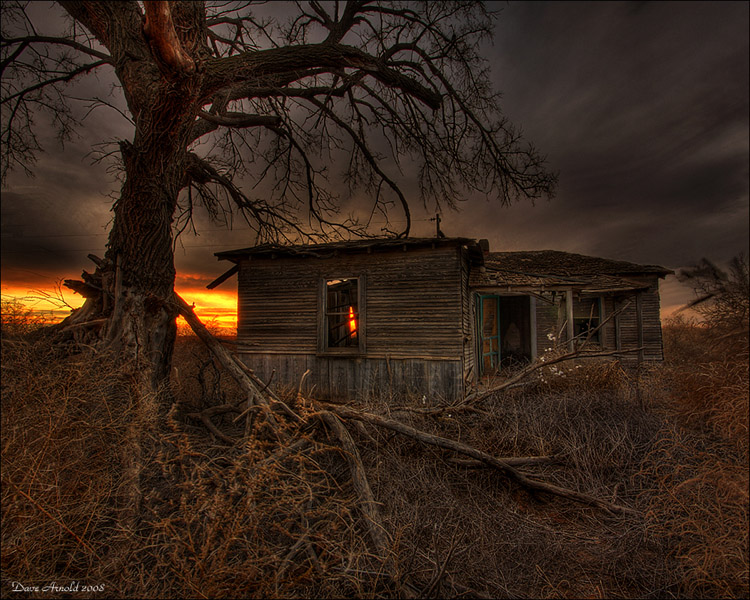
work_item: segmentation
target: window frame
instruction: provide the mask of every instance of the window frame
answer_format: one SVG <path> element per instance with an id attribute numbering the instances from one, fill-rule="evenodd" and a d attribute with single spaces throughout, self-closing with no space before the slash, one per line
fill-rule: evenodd
<path id="1" fill-rule="evenodd" d="M 320 284 L 318 315 L 318 353 L 322 355 L 342 355 L 346 356 L 361 355 L 365 353 L 366 343 L 365 278 L 364 274 L 349 275 L 345 274 L 336 274 L 336 275 L 321 277 Z M 358 308 L 357 329 L 357 344 L 350 346 L 332 347 L 328 345 L 329 333 L 328 286 L 328 282 L 337 280 L 353 280 L 357 282 L 357 304 Z"/>
<path id="2" fill-rule="evenodd" d="M 574 338 L 579 344 L 586 340 L 587 332 L 593 329 L 599 328 L 591 337 L 588 341 L 589 343 L 602 344 L 602 332 L 603 296 L 590 296 L 577 299 L 579 304 L 585 302 L 591 302 L 596 308 L 595 314 L 588 317 L 575 317 L 575 312 L 573 318 L 573 334 Z M 587 328 L 579 333 L 579 324 L 588 323 Z M 595 321 L 595 323 L 592 328 L 591 323 Z"/>

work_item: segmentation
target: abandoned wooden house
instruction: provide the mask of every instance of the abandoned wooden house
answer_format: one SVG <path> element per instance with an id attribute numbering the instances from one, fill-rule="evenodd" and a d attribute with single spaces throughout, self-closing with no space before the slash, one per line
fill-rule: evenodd
<path id="1" fill-rule="evenodd" d="M 238 272 L 238 346 L 244 362 L 266 381 L 273 378 L 273 385 L 295 386 L 309 369 L 304 385 L 322 395 L 352 397 L 376 393 L 416 394 L 447 399 L 459 398 L 482 378 L 505 368 L 536 359 L 558 342 L 572 348 L 585 342 L 588 348 L 622 351 L 621 361 L 661 361 L 662 345 L 658 281 L 671 270 L 556 251 L 490 253 L 487 241 L 462 238 L 408 238 L 367 240 L 298 246 L 265 245 L 216 253 L 217 258 L 235 263 L 233 267 L 207 287 L 213 288 Z"/>

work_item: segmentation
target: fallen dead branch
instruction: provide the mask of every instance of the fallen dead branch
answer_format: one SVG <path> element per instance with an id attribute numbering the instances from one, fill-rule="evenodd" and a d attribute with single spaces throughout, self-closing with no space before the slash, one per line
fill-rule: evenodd
<path id="1" fill-rule="evenodd" d="M 535 466 L 537 465 L 552 464 L 559 462 L 559 458 L 554 456 L 533 456 L 531 457 L 505 457 L 498 459 L 508 465 L 515 467 Z M 446 460 L 452 464 L 463 467 L 472 468 L 481 468 L 489 466 L 481 460 L 472 459 L 450 458 Z"/>
<path id="2" fill-rule="evenodd" d="M 270 401 L 261 393 L 256 381 L 253 381 L 248 373 L 249 369 L 231 355 L 226 349 L 205 327 L 192 309 L 176 292 L 173 297 L 180 314 L 188 323 L 193 330 L 246 393 L 250 405 L 257 404 L 262 408 L 267 418 L 278 434 L 283 435 L 271 410 L 271 406 L 280 410 L 295 422 L 300 422 L 301 418 L 283 402 L 273 395 L 269 394 Z"/>
<path id="3" fill-rule="evenodd" d="M 450 408 L 455 411 L 464 409 L 464 407 L 469 407 L 485 399 L 494 394 L 516 385 L 536 371 L 546 367 L 568 361 L 579 359 L 586 359 L 613 356 L 629 353 L 636 353 L 644 350 L 644 346 L 632 349 L 608 351 L 592 351 L 576 350 L 554 358 L 544 361 L 541 359 L 523 369 L 513 377 L 497 385 L 468 396 L 462 401 L 451 407 L 440 409 L 442 413 Z"/>
<path id="4" fill-rule="evenodd" d="M 394 420 L 387 419 L 374 414 L 357 411 L 344 406 L 335 406 L 331 405 L 326 407 L 341 417 L 363 421 L 388 429 L 417 440 L 423 443 L 454 451 L 471 457 L 497 469 L 522 486 L 532 491 L 548 493 L 588 505 L 596 507 L 612 514 L 639 515 L 637 511 L 624 506 L 614 504 L 587 494 L 530 478 L 506 462 L 474 448 L 458 442 L 419 430 Z"/>
<path id="5" fill-rule="evenodd" d="M 333 432 L 340 442 L 349 467 L 354 487 L 358 495 L 361 510 L 364 515 L 370 537 L 378 553 L 383 560 L 384 567 L 391 578 L 400 588 L 401 596 L 407 598 L 417 598 L 417 590 L 408 582 L 399 582 L 393 563 L 390 557 L 392 541 L 390 535 L 383 526 L 378 504 L 374 497 L 357 447 L 351 436 L 338 416 L 329 411 L 321 411 L 318 416 Z"/>

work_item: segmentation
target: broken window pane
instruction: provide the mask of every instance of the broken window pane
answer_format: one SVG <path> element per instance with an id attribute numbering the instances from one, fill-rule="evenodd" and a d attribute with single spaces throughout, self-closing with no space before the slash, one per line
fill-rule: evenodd
<path id="1" fill-rule="evenodd" d="M 326 281 L 326 308 L 327 334 L 327 348 L 350 347 L 358 347 L 359 342 L 358 337 L 359 323 L 360 319 L 358 301 L 358 279 L 335 279 Z"/>
<path id="2" fill-rule="evenodd" d="M 574 304 L 574 335 L 580 339 L 585 340 L 591 331 L 599 327 L 601 318 L 601 298 L 595 298 L 591 299 L 582 299 Z M 598 330 L 589 337 L 592 342 L 600 342 L 600 330 Z"/>

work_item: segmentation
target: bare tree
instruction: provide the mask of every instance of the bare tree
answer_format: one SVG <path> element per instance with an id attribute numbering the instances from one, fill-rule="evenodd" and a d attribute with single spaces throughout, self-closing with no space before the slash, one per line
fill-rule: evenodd
<path id="1" fill-rule="evenodd" d="M 102 70 L 114 76 L 133 125 L 133 137 L 118 144 L 123 176 L 105 257 L 77 288 L 89 298 L 77 317 L 80 323 L 105 323 L 96 336 L 126 357 L 146 359 L 139 372 L 154 386 L 168 375 L 175 334 L 177 309 L 173 299 L 175 234 L 192 224 L 193 207 L 202 206 L 217 220 L 232 211 L 241 213 L 261 241 L 369 234 L 369 221 L 337 218 L 339 186 L 326 166 L 344 158 L 344 178 L 350 188 L 367 191 L 373 215 L 399 207 L 407 223 L 400 232 L 387 227 L 388 234 L 404 236 L 410 232 L 410 201 L 398 176 L 401 165 L 418 166 L 420 202 L 451 207 L 469 192 L 482 192 L 506 204 L 517 198 L 550 197 L 557 181 L 535 149 L 525 142 L 503 116 L 479 47 L 491 35 L 495 16 L 480 2 L 295 2 L 257 8 L 253 2 L 120 2 L 62 1 L 69 29 L 58 37 L 39 35 L 25 4 L 4 2 L 1 56 L 3 173 L 15 165 L 28 169 L 40 147 L 32 122 L 39 110 L 50 113 L 64 139 L 78 123 L 66 94 L 70 83 Z M 251 176 L 255 193 L 242 188 L 239 181 Z"/>
<path id="2" fill-rule="evenodd" d="M 703 317 L 704 321 L 717 335 L 719 340 L 732 343 L 745 354 L 747 350 L 748 335 L 750 316 L 750 280 L 747 256 L 741 253 L 730 259 L 728 270 L 723 270 L 710 260 L 704 258 L 696 265 L 680 270 L 677 274 L 679 281 L 692 286 L 696 297 L 684 308 L 693 308 Z"/>

